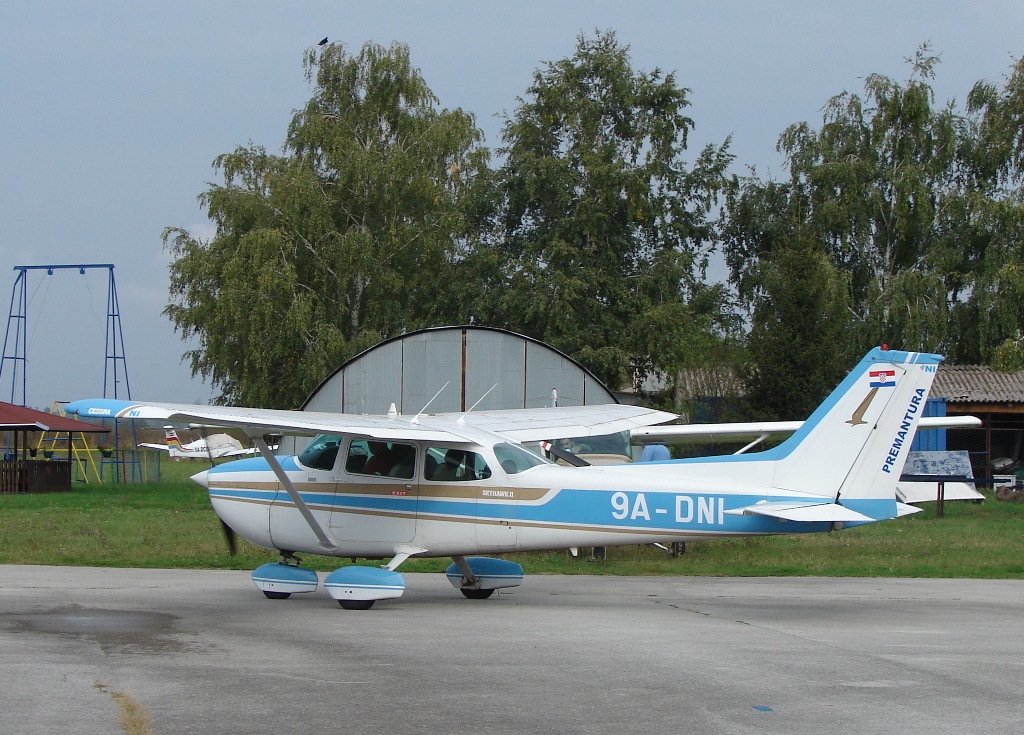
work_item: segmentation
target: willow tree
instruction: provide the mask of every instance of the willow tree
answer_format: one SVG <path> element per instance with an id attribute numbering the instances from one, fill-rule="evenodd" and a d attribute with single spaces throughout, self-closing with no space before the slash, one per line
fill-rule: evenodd
<path id="1" fill-rule="evenodd" d="M 728 196 L 722 232 L 733 283 L 754 327 L 750 341 L 752 363 L 747 386 L 756 413 L 780 417 L 812 408 L 869 346 L 883 344 L 902 349 L 936 351 L 949 345 L 950 304 L 955 300 L 955 268 L 961 253 L 960 230 L 951 227 L 951 213 L 960 203 L 960 154 L 966 123 L 952 105 L 936 105 L 931 84 L 938 59 L 925 44 L 911 60 L 911 74 L 904 83 L 876 73 L 865 78 L 863 94 L 844 92 L 827 101 L 820 128 L 803 122 L 788 127 L 779 138 L 778 150 L 785 155 L 789 176 L 781 181 L 765 181 L 753 176 L 735 182 Z M 812 380 L 794 363 L 804 352 L 814 367 Z"/>
<path id="2" fill-rule="evenodd" d="M 184 337 L 195 337 L 199 346 L 187 353 L 193 372 L 213 381 L 220 402 L 267 407 L 294 407 L 341 361 L 389 335 L 426 324 L 438 285 L 449 279 L 463 233 L 460 203 L 478 171 L 486 167 L 487 152 L 473 117 L 462 110 L 442 110 L 403 44 L 385 48 L 368 42 L 356 55 L 337 43 L 309 51 L 304 58 L 305 76 L 312 85 L 312 97 L 292 118 L 280 156 L 252 144 L 219 156 L 213 165 L 223 179 L 199 196 L 217 230 L 209 241 L 178 227 L 167 228 L 163 236 L 175 259 L 171 267 L 171 300 L 165 311 Z"/>
<path id="3" fill-rule="evenodd" d="M 1024 369 L 1024 59 L 1017 60 L 1001 86 L 985 81 L 976 84 L 968 97 L 969 135 L 962 149 L 963 188 L 954 228 L 961 232 L 962 254 L 957 264 L 962 296 L 954 305 L 955 326 L 959 338 L 955 344 L 957 358 L 966 362 L 988 362 L 1001 369 L 1012 370 Z"/>

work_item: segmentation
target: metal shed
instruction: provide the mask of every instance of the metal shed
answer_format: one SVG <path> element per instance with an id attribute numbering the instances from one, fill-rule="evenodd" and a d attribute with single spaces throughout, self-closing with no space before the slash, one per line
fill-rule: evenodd
<path id="1" fill-rule="evenodd" d="M 541 342 L 520 334 L 495 328 L 467 326 L 454 326 L 419 330 L 383 342 L 349 360 L 321 383 L 303 404 L 302 410 L 368 414 L 386 414 L 393 403 L 401 414 L 417 414 L 429 403 L 430 413 L 464 411 L 476 405 L 476 410 L 532 408 L 554 405 L 571 406 L 618 403 L 614 395 L 590 371 L 568 356 Z"/>

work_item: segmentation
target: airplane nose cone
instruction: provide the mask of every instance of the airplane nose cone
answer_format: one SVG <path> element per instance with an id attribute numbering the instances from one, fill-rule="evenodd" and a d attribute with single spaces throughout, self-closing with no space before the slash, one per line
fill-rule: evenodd
<path id="1" fill-rule="evenodd" d="M 209 481 L 208 476 L 209 472 L 210 471 L 206 470 L 191 476 L 191 480 L 205 488 L 209 489 Z"/>

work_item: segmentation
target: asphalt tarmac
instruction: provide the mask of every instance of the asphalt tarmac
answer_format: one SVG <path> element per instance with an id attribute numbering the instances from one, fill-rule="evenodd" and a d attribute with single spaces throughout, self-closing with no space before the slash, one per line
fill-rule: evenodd
<path id="1" fill-rule="evenodd" d="M 602 733 L 1021 733 L 1024 722 L 1024 582 L 916 579 L 527 577 L 522 587 L 484 601 L 465 600 L 441 575 L 408 574 L 406 595 L 365 612 L 343 611 L 322 590 L 283 601 L 266 600 L 242 572 L 0 566 L 0 732 L 6 734 L 121 733 L 111 691 L 126 692 L 148 708 L 158 735 L 177 733 Z"/>

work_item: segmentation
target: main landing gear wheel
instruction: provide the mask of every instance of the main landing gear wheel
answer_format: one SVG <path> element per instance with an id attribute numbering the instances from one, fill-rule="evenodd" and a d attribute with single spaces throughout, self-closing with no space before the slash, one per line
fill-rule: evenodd
<path id="1" fill-rule="evenodd" d="M 292 594 L 287 592 L 282 592 L 268 591 L 264 590 L 263 593 L 267 599 L 272 599 L 276 600 L 283 599 L 288 599 Z"/>
<path id="2" fill-rule="evenodd" d="M 338 601 L 341 608 L 348 610 L 369 610 L 373 605 L 376 600 L 343 600 L 339 599 Z"/>
<path id="3" fill-rule="evenodd" d="M 473 589 L 461 588 L 460 591 L 466 598 L 480 600 L 489 598 L 494 593 L 495 589 Z"/>

